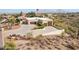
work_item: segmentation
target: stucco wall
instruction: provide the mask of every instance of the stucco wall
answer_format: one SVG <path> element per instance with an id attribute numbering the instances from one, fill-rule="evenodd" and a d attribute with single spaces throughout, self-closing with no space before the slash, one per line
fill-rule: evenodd
<path id="1" fill-rule="evenodd" d="M 53 31 L 46 33 L 42 34 L 43 36 L 50 35 L 60 35 L 65 31 L 63 30 L 56 30 L 58 31 Z"/>
<path id="2" fill-rule="evenodd" d="M 4 46 L 4 29 L 2 27 L 0 30 L 0 48 L 3 48 Z"/>

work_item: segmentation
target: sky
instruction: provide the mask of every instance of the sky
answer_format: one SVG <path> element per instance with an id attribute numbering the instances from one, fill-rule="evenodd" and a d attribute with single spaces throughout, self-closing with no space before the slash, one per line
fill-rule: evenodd
<path id="1" fill-rule="evenodd" d="M 0 9 L 0 13 L 20 13 L 22 10 L 22 12 L 26 12 L 27 14 L 27 12 L 36 11 L 33 9 Z"/>
<path id="2" fill-rule="evenodd" d="M 37 11 L 34 9 L 40 9 L 39 12 L 44 12 L 48 13 L 55 12 L 79 12 L 79 7 L 78 3 L 79 5 L 79 0 L 0 0 L 0 13 L 20 13 L 22 10 L 22 12 L 26 12 Z"/>
<path id="3" fill-rule="evenodd" d="M 78 3 L 79 5 L 79 0 L 0 0 L 0 9 L 27 9 L 25 8 L 31 9 L 29 8 L 36 9 L 34 8 L 38 9 L 36 8 L 41 9 L 49 9 L 47 8 L 52 9 L 64 9 L 62 8 L 67 9 L 74 9 L 74 8 L 78 9 L 79 7 Z"/>

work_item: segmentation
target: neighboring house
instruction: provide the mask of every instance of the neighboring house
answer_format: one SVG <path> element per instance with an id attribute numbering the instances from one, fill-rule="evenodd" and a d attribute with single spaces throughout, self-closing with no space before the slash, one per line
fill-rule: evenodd
<path id="1" fill-rule="evenodd" d="M 2 21 L 0 23 L 0 27 L 4 27 L 2 28 L 7 29 L 9 25 L 8 24 L 8 20 L 6 19 L 2 19 Z"/>
<path id="2" fill-rule="evenodd" d="M 28 22 L 25 16 L 19 16 L 18 19 L 22 20 L 19 22 L 21 23 L 19 24 L 24 23 L 28 24 Z"/>
<path id="3" fill-rule="evenodd" d="M 6 15 L 7 16 L 3 15 L 2 18 L 4 19 L 8 19 L 8 16 Z"/>
<path id="4" fill-rule="evenodd" d="M 2 19 L 1 23 L 7 23 L 9 21 L 6 19 Z"/>

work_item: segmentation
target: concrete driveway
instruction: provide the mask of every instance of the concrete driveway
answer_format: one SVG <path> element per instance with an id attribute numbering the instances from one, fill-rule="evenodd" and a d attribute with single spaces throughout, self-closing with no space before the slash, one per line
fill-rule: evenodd
<path id="1" fill-rule="evenodd" d="M 25 35 L 25 34 L 30 32 L 32 29 L 36 27 L 36 25 L 20 25 L 22 26 L 18 29 L 14 29 L 10 30 L 4 32 L 5 36 L 5 37 L 13 34 L 20 35 Z"/>
<path id="2" fill-rule="evenodd" d="M 38 36 L 39 35 L 44 35 L 42 36 L 51 35 L 60 35 L 64 32 L 63 28 L 62 30 L 59 30 L 51 26 L 48 26 L 42 29 L 31 30 L 37 26 L 35 25 L 20 25 L 22 26 L 18 29 L 9 30 L 4 33 L 5 34 L 5 38 L 6 37 L 13 34 L 19 35 L 24 36 L 22 35 L 27 35 L 27 33 L 31 33 L 33 36 L 34 37 Z"/>

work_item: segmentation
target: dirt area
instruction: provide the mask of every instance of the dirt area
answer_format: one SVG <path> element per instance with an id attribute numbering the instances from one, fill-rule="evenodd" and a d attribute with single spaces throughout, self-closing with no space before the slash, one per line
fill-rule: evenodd
<path id="1" fill-rule="evenodd" d="M 42 37 L 44 36 L 39 36 L 35 38 L 26 38 L 26 36 L 22 37 L 23 36 L 16 36 L 15 40 L 16 44 L 16 50 L 75 50 L 79 49 L 79 40 L 77 39 L 73 39 L 72 37 L 68 37 L 54 36 L 46 36 Z"/>

